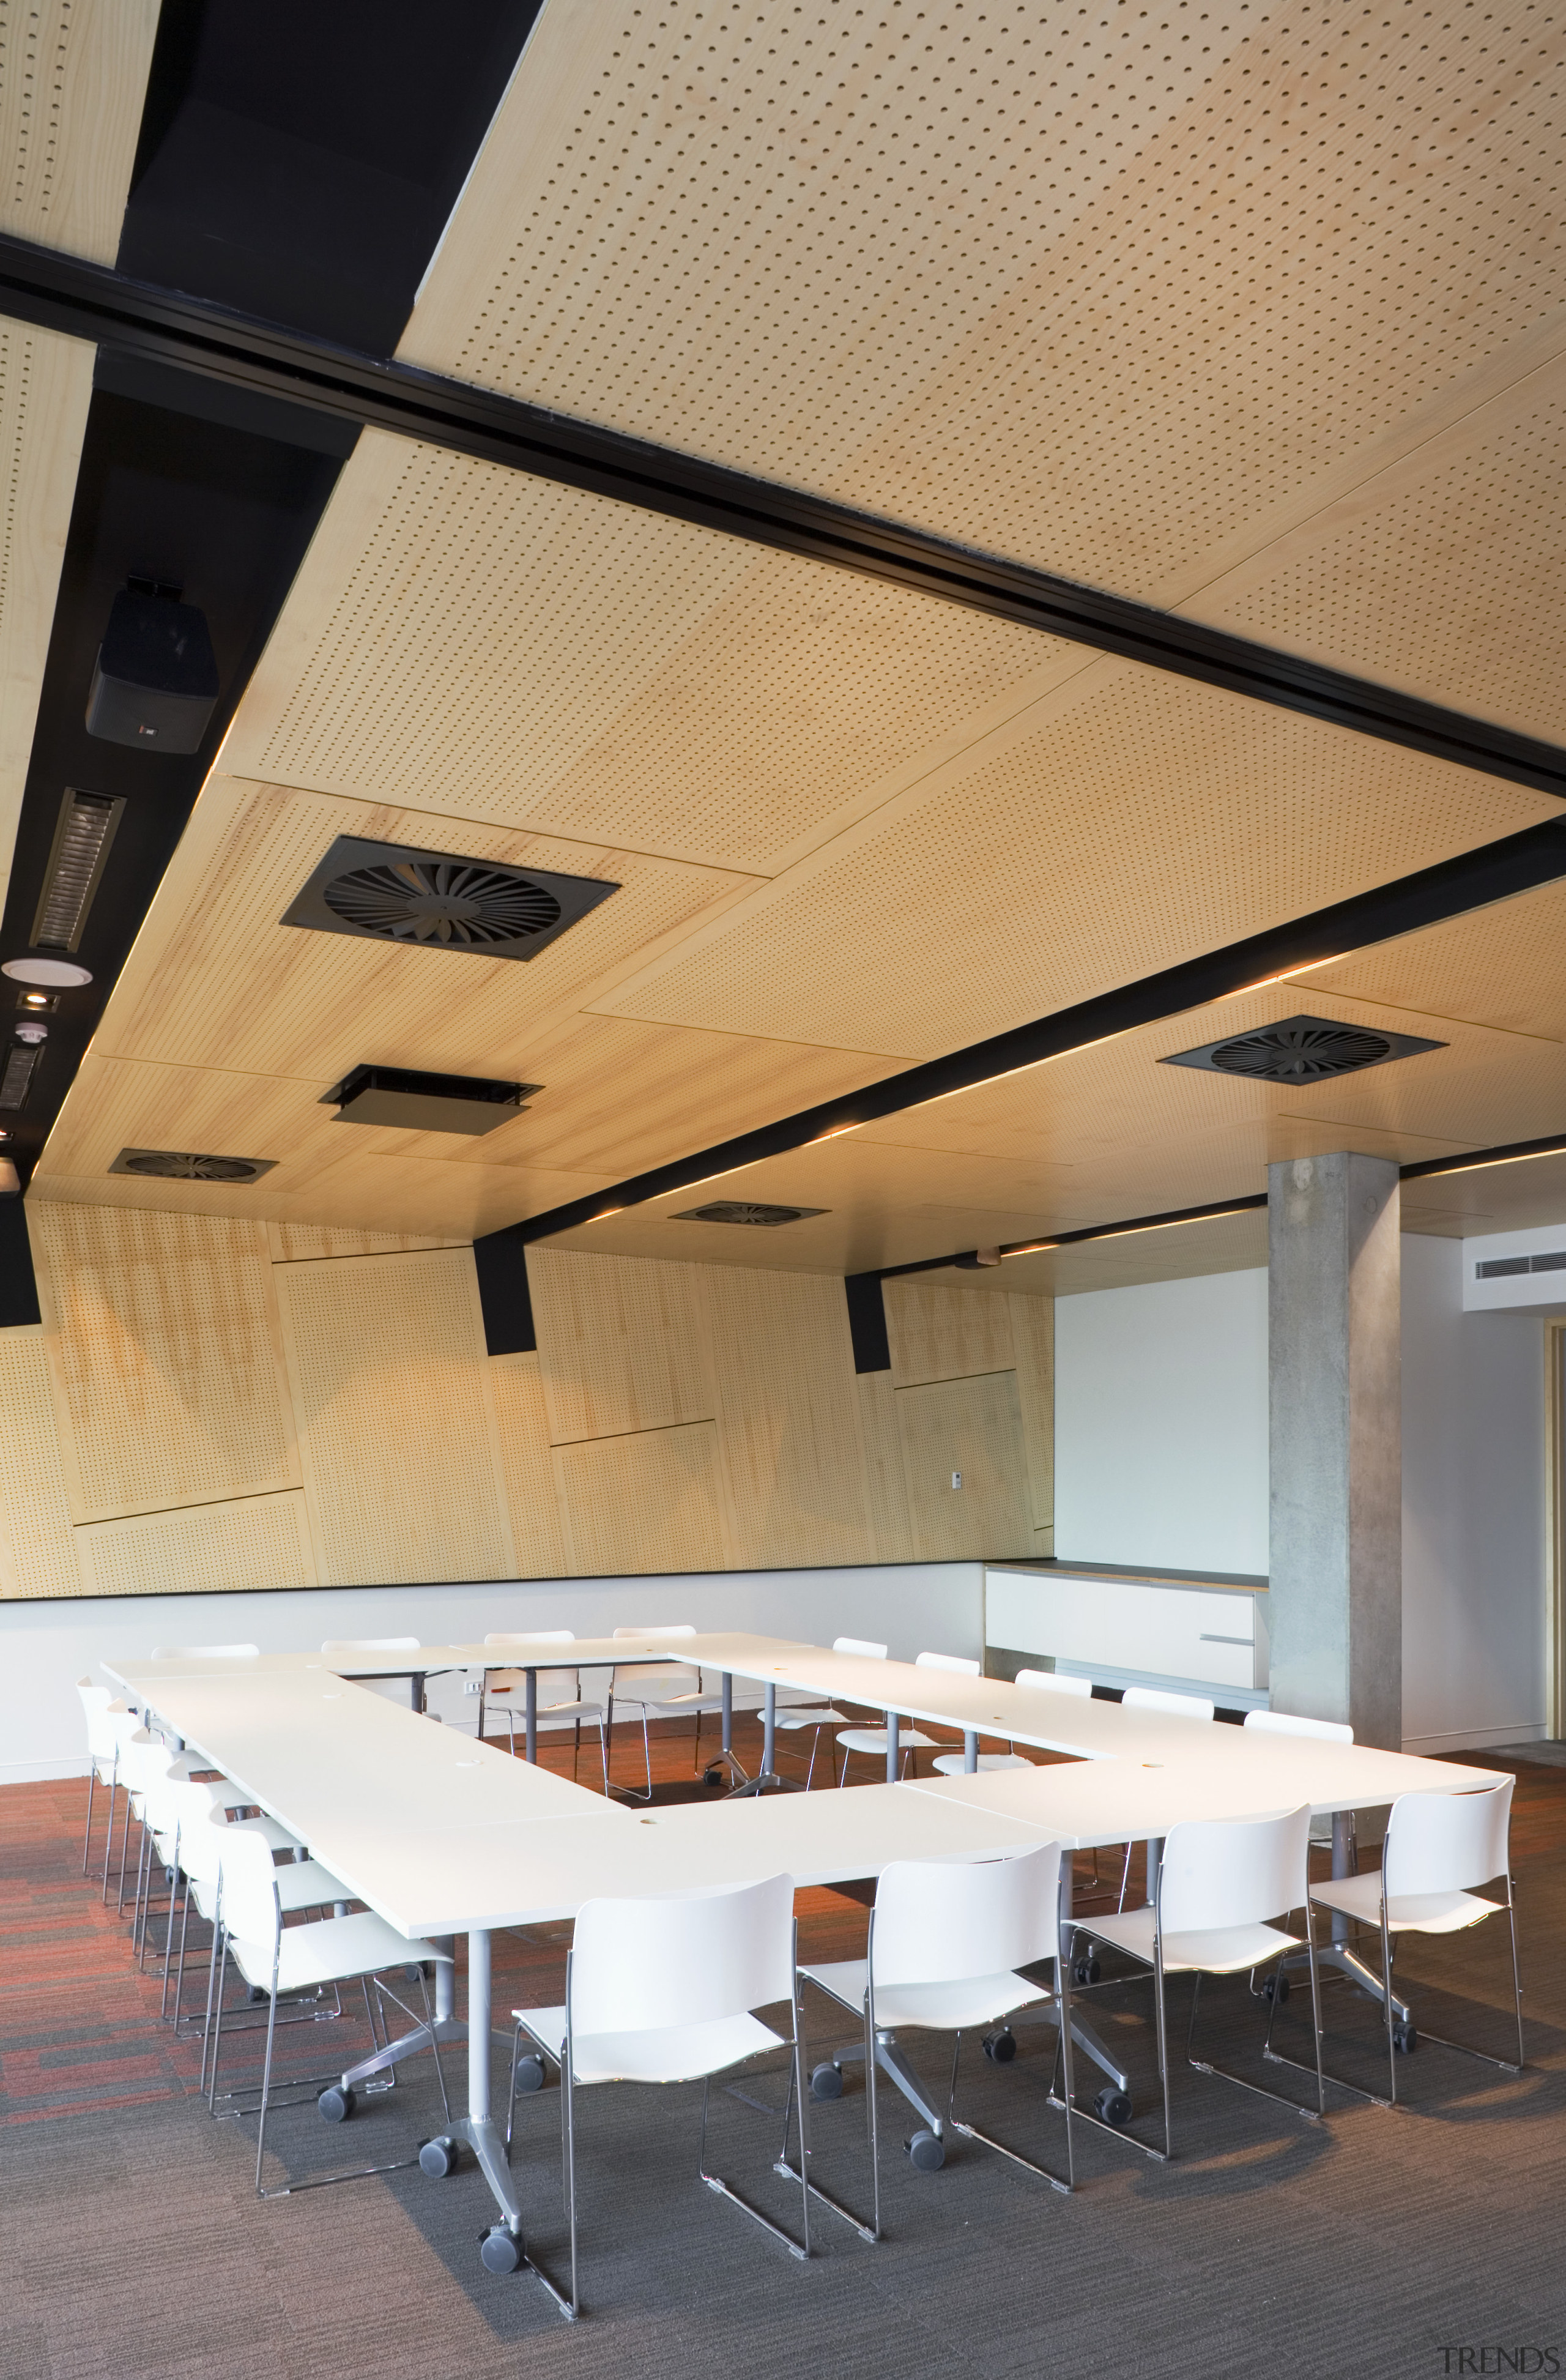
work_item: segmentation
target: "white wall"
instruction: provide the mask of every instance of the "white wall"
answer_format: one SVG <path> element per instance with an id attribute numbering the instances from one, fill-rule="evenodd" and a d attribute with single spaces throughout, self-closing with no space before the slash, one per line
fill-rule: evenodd
<path id="1" fill-rule="evenodd" d="M 263 1652 L 313 1648 L 327 1637 L 415 1634 L 424 1643 L 475 1642 L 491 1631 L 570 1626 L 578 1635 L 608 1634 L 614 1626 L 690 1621 L 702 1630 L 742 1629 L 824 1645 L 842 1633 L 887 1642 L 893 1658 L 909 1658 L 928 1645 L 971 1657 L 982 1654 L 982 1564 L 953 1562 L 654 1577 L 384 1587 L 0 1603 L 0 1782 L 86 1774 L 82 1717 L 74 1681 L 95 1675 L 101 1657 L 145 1657 L 160 1643 L 255 1642 Z M 458 1682 L 431 1680 L 430 1706 L 453 1721 L 467 1718 Z"/>
<path id="2" fill-rule="evenodd" d="M 1055 1546 L 1057 1559 L 1264 1576 L 1269 1569 L 1268 1276 L 1263 1269 L 1080 1293 L 1056 1299 Z"/>
<path id="3" fill-rule="evenodd" d="M 1544 1352 L 1542 1321 L 1512 1313 L 1463 1311 L 1463 1273 L 1475 1244 L 1405 1233 L 1402 1239 L 1403 1623 L 1402 1706 L 1404 1748 L 1432 1753 L 1543 1736 L 1547 1719 Z"/>

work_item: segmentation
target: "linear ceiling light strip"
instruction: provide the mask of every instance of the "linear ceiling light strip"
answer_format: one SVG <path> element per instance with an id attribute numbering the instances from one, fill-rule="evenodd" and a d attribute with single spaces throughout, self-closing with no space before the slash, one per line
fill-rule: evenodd
<path id="1" fill-rule="evenodd" d="M 922 1064 L 488 1235 L 528 1243 L 548 1238 L 868 1123 L 890 1117 L 1322 964 L 1566 877 L 1566 822 L 1548 822 L 1097 998 Z"/>
<path id="2" fill-rule="evenodd" d="M 8 315 L 350 421 L 384 430 L 922 591 L 1057 636 L 1566 798 L 1566 752 L 1556 747 L 1194 622 L 790 488 L 395 360 L 379 360 L 64 254 L 0 236 L 0 310 Z"/>

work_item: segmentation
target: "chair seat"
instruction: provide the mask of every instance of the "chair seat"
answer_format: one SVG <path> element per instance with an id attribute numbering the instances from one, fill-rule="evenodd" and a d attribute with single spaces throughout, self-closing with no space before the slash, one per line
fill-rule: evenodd
<path id="1" fill-rule="evenodd" d="M 576 2082 L 587 2084 L 620 2080 L 664 2083 L 700 2079 L 765 2051 L 785 2046 L 783 2040 L 748 2013 L 712 2022 L 644 2031 L 577 2036 L 574 2044 Z M 562 2007 L 513 2010 L 516 2022 L 560 2064 L 565 2037 L 565 2009 Z"/>
<path id="2" fill-rule="evenodd" d="M 722 1694 L 693 1693 L 662 1700 L 641 1695 L 615 1696 L 617 1707 L 643 1710 L 649 1718 L 721 1713 L 722 1708 Z"/>
<path id="3" fill-rule="evenodd" d="M 290 1992 L 419 1962 L 452 1960 L 430 1942 L 404 1936 L 370 1912 L 283 1928 L 277 1977 L 279 1992 Z M 249 1943 L 231 1936 L 228 1952 L 249 1985 L 271 1987 L 273 1951 L 270 1944 Z"/>
<path id="4" fill-rule="evenodd" d="M 980 1773 L 1026 1768 L 1033 1765 L 1022 1756 L 1014 1755 L 979 1754 L 977 1760 L 977 1769 Z M 938 1755 L 931 1765 L 935 1770 L 944 1775 L 957 1775 L 967 1773 L 965 1755 L 959 1752 L 949 1752 Z"/>
<path id="5" fill-rule="evenodd" d="M 596 1701 L 579 1699 L 560 1703 L 539 1703 L 536 1707 L 536 1722 L 540 1725 L 550 1721 L 564 1721 L 584 1718 L 596 1720 L 603 1716 L 603 1705 Z M 525 1707 L 525 1696 L 510 1689 L 491 1694 L 487 1698 L 488 1704 L 506 1706 L 514 1703 L 519 1712 Z"/>
<path id="6" fill-rule="evenodd" d="M 885 1756 L 889 1735 L 884 1728 L 854 1727 L 844 1730 L 836 1738 L 836 1742 L 846 1751 Z M 935 1749 L 935 1742 L 916 1729 L 906 1728 L 899 1730 L 899 1748 L 904 1751 L 915 1749 Z"/>
<path id="7" fill-rule="evenodd" d="M 1439 1893 L 1393 1897 L 1388 1911 L 1388 1932 L 1410 1930 L 1442 1934 L 1465 1928 L 1495 1912 L 1502 1905 L 1465 1891 L 1452 1890 Z M 1312 1903 L 1341 1912 L 1378 1929 L 1381 1920 L 1380 1872 L 1377 1870 L 1312 1887 Z"/>
<path id="8" fill-rule="evenodd" d="M 1162 1962 L 1166 1973 L 1198 1971 L 1210 1973 L 1226 1973 L 1269 1963 L 1284 1953 L 1305 1947 L 1300 1939 L 1273 1926 L 1256 1923 L 1196 1932 L 1165 1935 Z M 1151 1966 L 1154 1956 L 1154 1911 L 1149 1905 L 1141 1909 L 1084 1923 L 1082 1928 L 1092 1939 L 1124 1951 Z"/>
<path id="9" fill-rule="evenodd" d="M 1003 1972 L 985 1976 L 917 1985 L 889 1985 L 878 1989 L 876 2003 L 877 2026 L 922 2026 L 939 2030 L 954 2030 L 991 2022 L 1013 2010 L 1050 1998 L 1049 1991 L 1014 1973 Z M 803 1968 L 802 1973 L 862 2020 L 868 1977 L 867 1961 L 852 1961 Z"/>
<path id="10" fill-rule="evenodd" d="M 347 1886 L 314 1859 L 283 1864 L 276 1870 L 276 1885 L 284 1913 L 295 1913 L 303 1910 L 352 1900 L 355 1896 Z"/>
<path id="11" fill-rule="evenodd" d="M 775 1725 L 778 1730 L 800 1730 L 844 1723 L 845 1715 L 829 1706 L 808 1707 L 796 1706 L 777 1709 L 775 1716 Z"/>

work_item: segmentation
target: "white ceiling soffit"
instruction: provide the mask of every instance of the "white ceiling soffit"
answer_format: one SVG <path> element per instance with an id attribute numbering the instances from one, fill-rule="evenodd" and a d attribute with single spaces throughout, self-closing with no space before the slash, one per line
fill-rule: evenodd
<path id="1" fill-rule="evenodd" d="M 1555 197 L 1566 139 L 1566 24 L 1524 4 L 1399 11 L 1242 5 L 1071 12 L 1043 4 L 816 11 L 772 0 L 739 9 L 559 0 L 542 18 L 455 215 L 399 351 L 407 359 L 887 514 L 1086 581 L 1207 617 L 1548 736 L 1566 732 L 1548 643 L 1560 551 L 1561 462 L 1548 422 L 1566 348 L 1566 261 Z M 1475 589 L 1444 568 L 1455 535 L 1478 549 L 1492 616 L 1475 638 L 1453 633 Z"/>
<path id="2" fill-rule="evenodd" d="M 0 13 L 0 232 L 108 264 L 116 253 L 158 17 L 158 0 L 38 0 Z M 0 547 L 0 901 L 4 900 L 27 772 L 91 388 L 95 346 L 0 318 L 0 504 L 6 526 Z"/>

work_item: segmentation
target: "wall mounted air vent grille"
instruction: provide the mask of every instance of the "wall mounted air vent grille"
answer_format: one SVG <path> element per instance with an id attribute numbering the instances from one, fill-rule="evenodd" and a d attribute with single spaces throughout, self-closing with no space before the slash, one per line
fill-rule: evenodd
<path id="1" fill-rule="evenodd" d="M 1257 1082 L 1297 1087 L 1351 1074 L 1376 1065 L 1447 1046 L 1438 1041 L 1307 1015 L 1299 1015 L 1194 1050 L 1171 1055 L 1159 1062 L 1221 1073 Z"/>
<path id="2" fill-rule="evenodd" d="M 1566 1250 L 1531 1256 L 1523 1256 L 1478 1261 L 1475 1266 L 1475 1277 L 1481 1281 L 1566 1270 Z"/>
<path id="3" fill-rule="evenodd" d="M 831 1211 L 827 1210 L 733 1200 L 712 1202 L 700 1208 L 677 1214 L 672 1219 L 756 1227 L 772 1228 Z"/>
<path id="4" fill-rule="evenodd" d="M 507 864 L 339 836 L 281 919 L 285 924 L 381 941 L 466 952 L 492 958 L 529 959 L 620 887 L 608 881 L 511 867 Z"/>
<path id="5" fill-rule="evenodd" d="M 220 1184 L 236 1184 L 252 1183 L 273 1169 L 277 1161 L 211 1154 L 123 1148 L 108 1170 L 111 1174 Z"/>

